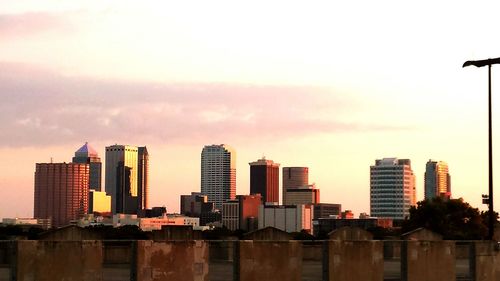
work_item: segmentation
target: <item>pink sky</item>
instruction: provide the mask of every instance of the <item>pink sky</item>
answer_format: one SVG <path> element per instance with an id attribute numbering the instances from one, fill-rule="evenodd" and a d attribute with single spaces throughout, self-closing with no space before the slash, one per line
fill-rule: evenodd
<path id="1" fill-rule="evenodd" d="M 34 167 L 36 162 L 70 161 L 74 151 L 87 141 L 104 157 L 104 147 L 113 144 L 147 145 L 151 156 L 151 203 L 178 212 L 180 195 L 199 190 L 200 151 L 205 144 L 227 143 L 237 150 L 237 194 L 249 192 L 249 163 L 264 155 L 284 166 L 310 166 L 310 178 L 321 190 L 321 201 L 341 204 L 356 213 L 369 211 L 369 166 L 378 158 L 389 157 L 410 158 L 417 177 L 417 200 L 423 199 L 423 172 L 429 158 L 449 162 L 454 197 L 462 197 L 480 209 L 480 195 L 487 192 L 486 69 L 460 68 L 465 60 L 500 56 L 500 40 L 494 36 L 500 23 L 495 2 L 476 2 L 472 5 L 445 1 L 440 3 L 422 1 L 410 5 L 392 1 L 381 3 L 281 2 L 256 2 L 242 4 L 232 1 L 165 3 L 159 1 L 131 2 L 70 1 L 0 1 L 0 151 L 6 160 L 0 164 L 0 217 L 32 216 Z M 500 70 L 493 68 L 493 92 L 500 93 Z M 500 124 L 499 114 L 494 114 L 494 124 Z M 494 99 L 494 108 L 500 109 L 500 104 Z M 496 141 L 500 137 L 494 127 Z M 498 195 L 494 204 L 500 204 Z"/>

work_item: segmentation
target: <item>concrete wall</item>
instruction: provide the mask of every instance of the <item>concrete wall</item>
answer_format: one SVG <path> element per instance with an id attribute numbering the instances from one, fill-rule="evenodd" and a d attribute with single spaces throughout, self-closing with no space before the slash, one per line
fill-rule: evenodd
<path id="1" fill-rule="evenodd" d="M 334 230 L 328 234 L 330 240 L 371 240 L 373 239 L 373 235 L 369 232 L 361 228 L 357 227 L 341 227 L 341 228 Z"/>
<path id="2" fill-rule="evenodd" d="M 208 244 L 204 241 L 180 241 L 164 242 L 142 241 L 137 241 L 137 280 L 142 281 L 164 281 L 168 280 L 191 281 L 199 281 L 208 280 Z"/>
<path id="3" fill-rule="evenodd" d="M 17 256 L 17 280 L 28 281 L 42 281 L 65 280 L 77 281 L 94 280 L 102 280 L 102 272 L 103 256 L 102 245 L 100 241 L 60 241 L 56 242 L 52 241 L 18 241 Z"/>
<path id="4" fill-rule="evenodd" d="M 406 251 L 406 255 L 402 253 L 402 263 L 406 265 L 406 271 L 407 281 L 418 281 L 422 280 L 433 281 L 456 281 L 455 264 L 455 241 L 408 241 L 403 244 L 403 251 Z M 405 274 L 404 269 L 401 274 Z"/>
<path id="5" fill-rule="evenodd" d="M 329 242 L 329 280 L 340 281 L 363 280 L 370 281 L 368 280 L 378 281 L 383 280 L 384 265 L 383 254 L 383 241 L 347 241 L 333 240 Z"/>
<path id="6" fill-rule="evenodd" d="M 495 243 L 488 241 L 476 241 L 474 247 L 475 245 L 475 260 L 476 276 L 476 280 L 489 281 L 496 281 L 500 280 L 500 251 L 496 250 L 495 247 L 499 247 Z"/>
<path id="7" fill-rule="evenodd" d="M 470 256 L 457 257 L 456 241 L 390 241 L 401 245 L 401 262 L 394 263 L 392 255 L 384 261 L 384 241 L 348 241 L 336 240 L 308 242 L 294 241 L 133 241 L 41 241 L 23 240 L 0 243 L 0 280 L 15 280 L 30 281 L 61 280 L 72 281 L 95 280 L 100 281 L 123 280 L 157 281 L 168 280 L 300 280 L 307 276 L 314 276 L 313 280 L 319 280 L 322 276 L 329 280 L 341 281 L 348 280 L 382 280 L 390 275 L 383 269 L 389 266 L 401 267 L 401 279 L 408 281 L 418 280 L 439 281 L 456 280 L 456 277 L 465 277 L 476 280 L 493 281 L 500 281 L 500 251 L 496 243 L 488 241 L 459 242 L 464 245 L 470 245 Z M 395 250 L 389 247 L 386 252 Z"/>
<path id="8" fill-rule="evenodd" d="M 292 235 L 289 233 L 279 229 L 272 227 L 267 227 L 262 229 L 261 229 L 248 233 L 244 235 L 244 240 L 255 240 L 282 241 L 288 241 L 292 239 Z"/>
<path id="9" fill-rule="evenodd" d="M 264 280 L 295 280 L 300 281 L 302 274 L 302 244 L 298 241 L 275 242 L 255 241 L 239 241 L 239 280 L 243 281 Z"/>
<path id="10" fill-rule="evenodd" d="M 443 240 L 443 236 L 430 230 L 424 228 L 420 228 L 410 232 L 403 234 L 402 237 L 403 240 L 409 240 L 428 241 L 438 241 Z"/>

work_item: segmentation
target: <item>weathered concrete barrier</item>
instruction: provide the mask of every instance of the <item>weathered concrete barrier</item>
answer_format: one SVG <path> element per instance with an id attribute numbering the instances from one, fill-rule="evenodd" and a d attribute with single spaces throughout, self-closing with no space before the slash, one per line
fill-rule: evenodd
<path id="1" fill-rule="evenodd" d="M 500 252 L 498 249 L 499 245 L 495 242 L 487 241 L 477 241 L 474 243 L 475 253 L 475 264 L 476 280 L 489 281 L 496 281 L 500 280 Z"/>
<path id="2" fill-rule="evenodd" d="M 92 280 L 102 280 L 102 274 L 103 254 L 101 241 L 18 241 L 17 250 L 16 279 L 24 281 L 42 281 L 65 280 L 79 281 Z"/>
<path id="3" fill-rule="evenodd" d="M 455 266 L 455 241 L 405 241 L 403 245 L 402 264 L 403 268 L 402 275 L 405 276 L 407 281 L 419 281 L 423 280 L 430 281 L 456 281 Z"/>
<path id="4" fill-rule="evenodd" d="M 379 281 L 383 280 L 384 267 L 383 252 L 383 241 L 347 241 L 333 240 L 329 242 L 329 280 L 336 281 L 367 280 Z"/>
<path id="5" fill-rule="evenodd" d="M 500 281 L 500 252 L 496 243 L 489 241 L 459 241 L 459 246 L 464 248 L 457 252 L 457 241 L 388 241 L 398 245 L 386 245 L 384 255 L 384 241 L 348 241 L 336 240 L 308 242 L 294 241 L 215 241 L 111 241 L 107 240 L 69 241 L 41 241 L 22 240 L 0 242 L 0 280 L 43 281 L 55 280 L 78 281 L 91 280 L 104 281 L 127 280 L 152 281 L 173 280 L 187 281 L 224 280 L 310 280 L 330 280 L 337 281 L 358 280 L 379 281 L 383 280 L 428 281 L 455 281 L 457 277 L 469 280 Z"/>
<path id="6" fill-rule="evenodd" d="M 239 257 L 238 268 L 236 276 L 242 281 L 265 280 L 295 280 L 300 281 L 302 274 L 302 245 L 300 241 L 239 241 Z"/>
<path id="7" fill-rule="evenodd" d="M 169 280 L 190 281 L 201 281 L 208 280 L 208 244 L 204 241 L 171 241 L 155 242 L 149 240 L 145 241 L 137 241 L 137 281 L 165 281 Z"/>

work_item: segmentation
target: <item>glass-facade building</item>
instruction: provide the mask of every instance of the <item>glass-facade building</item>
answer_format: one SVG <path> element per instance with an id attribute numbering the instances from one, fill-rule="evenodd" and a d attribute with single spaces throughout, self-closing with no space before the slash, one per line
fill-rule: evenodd
<path id="1" fill-rule="evenodd" d="M 89 188 L 97 191 L 101 191 L 102 173 L 102 163 L 95 149 L 93 149 L 87 142 L 75 152 L 75 155 L 72 160 L 73 163 L 83 163 L 89 164 Z"/>
<path id="2" fill-rule="evenodd" d="M 429 160 L 426 164 L 425 179 L 424 185 L 425 187 L 425 199 L 429 200 L 436 197 L 449 198 L 451 197 L 451 183 L 448 165 L 446 162 Z"/>
<path id="3" fill-rule="evenodd" d="M 122 145 L 114 145 L 106 147 L 105 172 L 105 189 L 107 194 L 111 196 L 111 210 L 113 214 L 120 213 L 137 213 L 138 179 L 138 149 L 136 146 Z"/>

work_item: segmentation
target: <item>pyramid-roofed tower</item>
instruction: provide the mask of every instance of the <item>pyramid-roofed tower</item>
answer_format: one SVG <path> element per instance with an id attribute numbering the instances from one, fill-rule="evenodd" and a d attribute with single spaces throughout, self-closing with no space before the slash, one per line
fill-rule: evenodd
<path id="1" fill-rule="evenodd" d="M 102 165 L 101 160 L 98 155 L 97 151 L 88 144 L 88 142 L 84 142 L 86 143 L 76 151 L 74 156 L 72 160 L 73 163 L 84 163 L 89 164 L 90 168 L 89 183 L 89 188 L 99 191 L 101 190 L 101 175 Z"/>
<path id="2" fill-rule="evenodd" d="M 76 151 L 75 154 L 76 157 L 98 157 L 98 154 L 96 150 L 87 143 L 89 142 L 85 142 L 85 144 Z"/>

